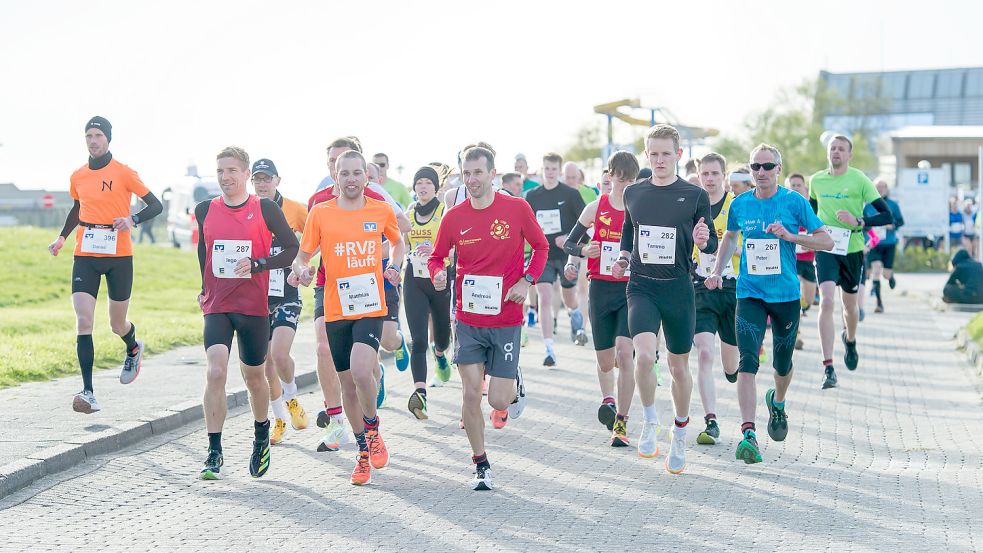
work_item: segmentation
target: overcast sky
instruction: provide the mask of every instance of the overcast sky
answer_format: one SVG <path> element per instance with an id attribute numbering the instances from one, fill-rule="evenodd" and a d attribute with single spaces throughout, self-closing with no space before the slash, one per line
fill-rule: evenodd
<path id="1" fill-rule="evenodd" d="M 336 135 L 357 134 L 368 152 L 387 151 L 394 166 L 405 166 L 404 182 L 418 165 L 437 159 L 452 164 L 458 148 L 473 140 L 488 140 L 499 152 L 499 169 L 510 169 L 515 152 L 526 152 L 535 168 L 543 151 L 567 147 L 579 126 L 599 119 L 592 106 L 626 97 L 669 108 L 682 123 L 734 132 L 748 113 L 769 106 L 777 90 L 816 76 L 819 70 L 866 71 L 983 65 L 982 3 L 939 0 L 931 2 L 643 1 L 569 2 L 523 1 L 467 2 L 314 1 L 27 2 L 0 0 L 4 31 L 0 45 L 0 182 L 12 181 L 24 188 L 67 189 L 69 174 L 85 162 L 84 122 L 97 113 L 112 121 L 114 157 L 136 169 L 151 188 L 159 192 L 195 162 L 202 173 L 214 174 L 214 156 L 224 145 L 241 145 L 255 158 L 269 157 L 279 166 L 286 195 L 305 199 L 326 173 L 324 147 Z"/>

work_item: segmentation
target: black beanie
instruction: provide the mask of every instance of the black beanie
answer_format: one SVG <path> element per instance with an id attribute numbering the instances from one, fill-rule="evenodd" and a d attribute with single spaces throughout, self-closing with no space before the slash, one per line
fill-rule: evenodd
<path id="1" fill-rule="evenodd" d="M 93 128 L 101 130 L 107 138 L 107 142 L 111 142 L 112 136 L 112 126 L 108 120 L 100 116 L 93 116 L 87 123 L 85 127 L 85 132 Z"/>
<path id="2" fill-rule="evenodd" d="M 424 166 L 417 170 L 413 178 L 412 185 L 415 191 L 415 185 L 420 178 L 426 178 L 432 181 L 435 188 L 439 188 L 440 184 L 439 175 L 433 167 L 429 166 Z"/>

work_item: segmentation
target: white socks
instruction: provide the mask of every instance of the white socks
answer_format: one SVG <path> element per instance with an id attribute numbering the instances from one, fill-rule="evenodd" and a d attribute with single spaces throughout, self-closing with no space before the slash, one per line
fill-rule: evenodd
<path id="1" fill-rule="evenodd" d="M 279 397 L 281 398 L 271 399 L 270 403 L 275 416 L 275 418 L 283 420 L 289 419 L 289 415 L 287 410 L 285 404 L 283 396 Z"/>
<path id="2" fill-rule="evenodd" d="M 281 383 L 283 390 L 283 402 L 289 401 L 295 397 L 297 393 L 297 386 L 295 380 L 291 381 L 290 383 L 284 382 L 281 379 Z"/>

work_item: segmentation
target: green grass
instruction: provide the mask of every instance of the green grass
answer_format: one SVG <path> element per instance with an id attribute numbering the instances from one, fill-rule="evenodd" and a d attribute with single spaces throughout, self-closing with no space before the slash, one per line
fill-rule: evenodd
<path id="1" fill-rule="evenodd" d="M 0 272 L 0 388 L 79 373 L 76 351 L 75 317 L 71 301 L 71 278 L 74 238 L 69 238 L 58 257 L 51 257 L 45 248 L 57 234 L 57 229 L 13 227 L 0 230 L 0 250 L 5 258 Z M 202 315 L 196 300 L 200 287 L 200 273 L 194 251 L 147 245 L 134 245 L 134 283 L 128 317 L 136 325 L 138 337 L 145 342 L 147 353 L 158 353 L 182 345 L 200 344 L 202 339 Z M 124 353 L 123 343 L 109 328 L 106 285 L 103 279 L 97 303 L 93 335 L 96 368 L 118 368 Z M 305 304 L 313 305 L 311 289 L 304 289 Z"/>
<path id="2" fill-rule="evenodd" d="M 966 330 L 972 340 L 983 350 L 983 312 L 976 315 L 966 326 Z"/>

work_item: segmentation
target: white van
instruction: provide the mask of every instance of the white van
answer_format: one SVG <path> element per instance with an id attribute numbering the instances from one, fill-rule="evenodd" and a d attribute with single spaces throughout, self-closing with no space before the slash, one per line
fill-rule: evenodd
<path id="1" fill-rule="evenodd" d="M 213 198 L 220 194 L 220 189 L 215 177 L 189 177 L 183 177 L 181 181 L 165 189 L 162 196 L 167 216 L 167 233 L 173 245 L 177 248 L 194 246 L 197 242 L 197 223 L 194 217 L 194 208 L 199 202 Z"/>

